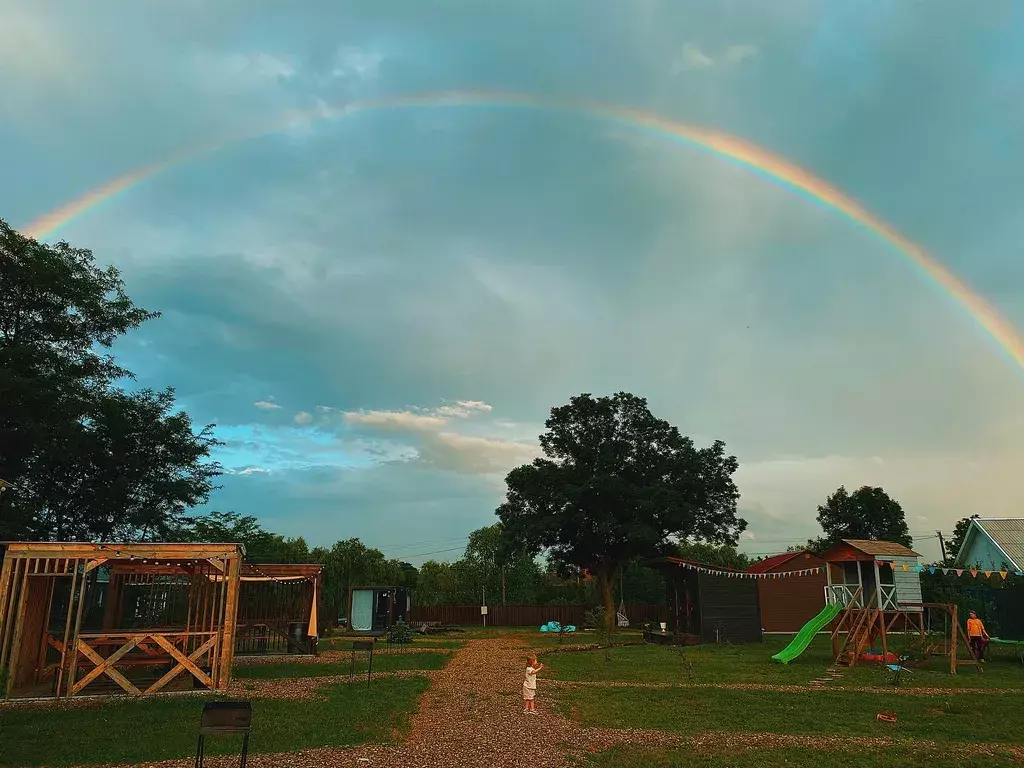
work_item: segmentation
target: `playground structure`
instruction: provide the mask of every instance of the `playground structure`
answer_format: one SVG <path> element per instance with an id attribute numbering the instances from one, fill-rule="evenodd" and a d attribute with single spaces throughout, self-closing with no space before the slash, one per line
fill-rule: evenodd
<path id="1" fill-rule="evenodd" d="M 322 565 L 316 564 L 254 564 L 244 563 L 241 569 L 236 630 L 235 653 L 239 656 L 290 654 L 316 655 L 319 626 Z"/>
<path id="2" fill-rule="evenodd" d="M 917 562 L 919 554 L 902 545 L 891 542 L 867 540 L 842 540 L 822 555 L 826 563 L 825 604 L 820 613 L 808 622 L 786 648 L 771 658 L 787 664 L 804 652 L 817 633 L 829 627 L 835 665 L 855 666 L 859 660 L 899 661 L 901 657 L 890 650 L 890 636 L 901 631 L 905 641 L 915 634 L 921 655 L 946 655 L 950 659 L 950 674 L 956 674 L 959 666 L 970 663 L 981 673 L 981 667 L 958 620 L 957 605 L 923 602 Z M 949 618 L 942 639 L 933 639 L 926 627 L 926 610 L 942 612 Z M 970 658 L 961 660 L 958 655 L 961 641 Z M 880 653 L 873 648 L 880 642 Z"/>
<path id="3" fill-rule="evenodd" d="M 57 697 L 115 693 L 147 695 L 164 691 L 202 689 L 227 691 L 231 675 L 242 550 L 238 544 L 34 543 L 8 543 L 0 577 L 0 680 L 7 680 L 1 695 L 13 698 Z"/>

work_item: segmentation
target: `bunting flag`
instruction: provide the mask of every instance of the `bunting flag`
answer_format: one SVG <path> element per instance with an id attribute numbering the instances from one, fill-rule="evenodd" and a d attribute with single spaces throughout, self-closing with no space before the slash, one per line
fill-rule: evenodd
<path id="1" fill-rule="evenodd" d="M 762 579 L 766 580 L 793 577 L 803 577 L 824 572 L 826 566 L 782 572 L 754 573 L 741 571 L 723 570 L 681 562 L 677 566 L 704 574 L 734 579 Z M 907 572 L 912 571 L 922 575 L 926 570 L 930 574 L 940 573 L 947 576 L 954 574 L 959 577 L 964 575 L 966 569 L 940 567 L 933 565 L 910 565 L 906 563 L 897 563 L 893 561 L 878 561 L 879 566 L 886 565 L 895 570 L 900 567 Z M 1004 580 L 1010 575 L 1024 578 L 1024 571 L 1019 570 L 1009 571 L 1005 569 L 997 571 L 993 570 L 981 570 L 972 567 L 968 572 L 976 579 L 980 572 L 987 579 L 995 572 Z"/>
<path id="2" fill-rule="evenodd" d="M 825 565 L 814 568 L 782 572 L 754 573 L 742 571 L 721 570 L 680 562 L 676 566 L 696 571 L 701 574 L 713 575 L 733 579 L 774 579 L 810 575 L 824 572 Z"/>

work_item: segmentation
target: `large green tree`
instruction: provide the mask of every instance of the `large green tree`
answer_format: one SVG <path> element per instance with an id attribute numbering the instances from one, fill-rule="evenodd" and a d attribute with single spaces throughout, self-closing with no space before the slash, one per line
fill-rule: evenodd
<path id="1" fill-rule="evenodd" d="M 117 269 L 97 267 L 92 252 L 61 242 L 51 246 L 26 238 L 0 219 L 0 477 L 15 484 L 0 508 L 0 539 L 160 539 L 176 528 L 186 510 L 207 500 L 221 467 L 207 458 L 216 442 L 209 427 L 195 432 L 187 415 L 175 409 L 173 391 L 129 390 L 132 374 L 117 364 L 110 350 L 118 338 L 159 314 L 136 306 L 128 297 Z"/>
<path id="2" fill-rule="evenodd" d="M 220 542 L 241 543 L 245 548 L 247 561 L 255 563 L 309 563 L 313 558 L 305 540 L 301 537 L 293 539 L 265 530 L 255 517 L 236 513 L 216 511 L 192 518 L 186 521 L 175 538 L 185 541 L 202 542 Z"/>
<path id="3" fill-rule="evenodd" d="M 817 519 L 823 531 L 823 536 L 807 543 L 809 548 L 820 553 L 841 539 L 871 539 L 895 542 L 909 547 L 913 544 L 901 505 L 879 487 L 864 486 L 850 494 L 842 486 L 818 508 Z"/>
<path id="4" fill-rule="evenodd" d="M 552 409 L 540 441 L 545 456 L 512 470 L 507 477 L 507 500 L 497 510 L 507 540 L 535 550 L 546 549 L 551 560 L 584 569 L 597 579 L 608 629 L 614 618 L 613 588 L 621 568 L 632 558 L 670 554 L 676 541 L 690 538 L 720 545 L 734 545 L 747 522 L 737 516 L 736 505 L 739 494 L 732 477 L 738 467 L 735 457 L 726 455 L 722 441 L 699 449 L 673 425 L 652 415 L 644 398 L 622 392 L 603 398 L 581 393 L 567 404 Z"/>

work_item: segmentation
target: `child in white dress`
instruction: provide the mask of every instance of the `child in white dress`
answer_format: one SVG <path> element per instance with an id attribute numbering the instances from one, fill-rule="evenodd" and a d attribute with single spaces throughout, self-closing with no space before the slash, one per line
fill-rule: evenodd
<path id="1" fill-rule="evenodd" d="M 524 713 L 528 713 L 532 715 L 537 715 L 535 707 L 535 699 L 537 684 L 537 673 L 544 668 L 544 665 L 539 663 L 535 655 L 530 655 L 527 660 L 526 676 L 523 685 Z"/>

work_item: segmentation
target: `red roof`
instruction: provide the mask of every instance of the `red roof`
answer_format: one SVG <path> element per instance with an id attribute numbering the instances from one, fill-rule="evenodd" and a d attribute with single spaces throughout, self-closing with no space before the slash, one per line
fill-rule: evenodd
<path id="1" fill-rule="evenodd" d="M 754 573 L 765 573 L 795 557 L 804 553 L 804 551 L 794 551 L 771 556 L 753 564 L 747 568 L 747 572 Z"/>

